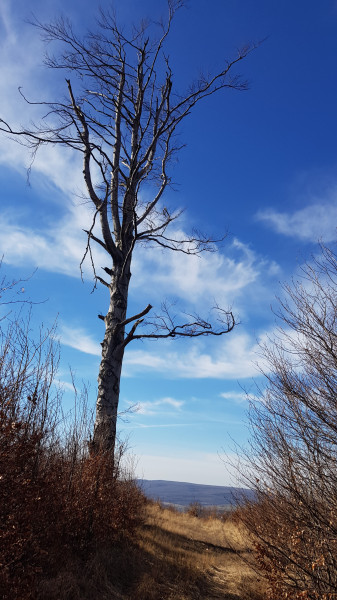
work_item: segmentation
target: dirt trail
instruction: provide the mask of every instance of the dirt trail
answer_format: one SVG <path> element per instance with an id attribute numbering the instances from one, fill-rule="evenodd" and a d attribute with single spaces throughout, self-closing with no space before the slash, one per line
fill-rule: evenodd
<path id="1" fill-rule="evenodd" d="M 190 546 L 190 550 L 199 552 L 201 554 L 207 553 L 208 565 L 206 573 L 208 584 L 207 600 L 217 600 L 221 599 L 230 600 L 242 600 L 252 596 L 252 589 L 256 580 L 256 575 L 249 565 L 250 553 L 249 549 L 241 550 L 236 550 L 232 547 L 228 546 L 221 546 L 197 540 L 189 540 Z"/>
<path id="2" fill-rule="evenodd" d="M 160 593 L 152 598 L 168 600 L 262 600 L 263 596 L 260 591 L 261 583 L 251 564 L 252 554 L 248 538 L 242 529 L 230 520 L 224 521 L 217 519 L 205 519 L 152 507 L 142 535 L 142 545 L 148 556 L 151 567 L 149 575 Z"/>

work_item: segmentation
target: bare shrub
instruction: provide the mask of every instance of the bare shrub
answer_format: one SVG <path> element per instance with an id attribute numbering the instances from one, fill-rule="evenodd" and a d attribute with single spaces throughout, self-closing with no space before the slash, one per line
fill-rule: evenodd
<path id="1" fill-rule="evenodd" d="M 245 482 L 256 490 L 257 502 L 249 504 L 241 511 L 241 518 L 255 538 L 255 547 L 260 564 L 271 585 L 270 597 L 276 600 L 302 598 L 326 600 L 337 598 L 337 384 L 337 255 L 329 248 L 321 245 L 321 255 L 303 268 L 302 278 L 285 287 L 286 300 L 280 301 L 281 328 L 272 345 L 266 345 L 263 350 L 270 367 L 270 374 L 266 374 L 267 386 L 260 401 L 252 400 L 250 413 L 252 436 Z"/>
<path id="2" fill-rule="evenodd" d="M 191 516 L 204 519 L 217 519 L 221 520 L 225 522 L 229 517 L 232 511 L 220 507 L 208 505 L 203 505 L 197 501 L 193 501 L 187 508 L 186 513 Z"/>
<path id="3" fill-rule="evenodd" d="M 200 503 L 200 502 L 195 501 L 190 504 L 187 509 L 187 514 L 199 518 L 204 517 L 205 513 L 204 508 Z"/>
<path id="4" fill-rule="evenodd" d="M 99 544 L 129 535 L 141 520 L 144 497 L 131 479 L 121 477 L 119 462 L 108 454 L 89 456 L 88 441 L 91 424 L 85 391 L 76 397 L 76 411 L 67 417 L 63 414 L 59 392 L 54 383 L 58 362 L 58 348 L 53 339 L 53 331 L 41 331 L 37 342 L 30 338 L 29 314 L 25 319 L 3 320 L 0 335 L 0 596 L 4 599 L 23 599 L 36 598 L 40 588 L 40 597 L 44 598 L 42 580 L 55 577 L 60 570 L 73 561 L 88 560 L 92 552 Z"/>

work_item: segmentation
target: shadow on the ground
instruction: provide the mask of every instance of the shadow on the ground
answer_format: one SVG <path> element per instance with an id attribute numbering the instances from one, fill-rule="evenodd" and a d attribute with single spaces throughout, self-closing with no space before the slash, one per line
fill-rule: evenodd
<path id="1" fill-rule="evenodd" d="M 142 535 L 134 540 L 123 540 L 104 548 L 97 549 L 91 556 L 83 557 L 64 566 L 53 580 L 45 581 L 41 583 L 39 600 L 221 600 L 243 600 L 242 596 L 227 593 L 218 582 L 213 579 L 210 573 L 199 568 L 202 553 L 231 554 L 235 552 L 232 548 L 216 545 L 199 540 L 191 539 L 183 535 L 164 530 L 159 525 L 142 525 Z"/>
<path id="2" fill-rule="evenodd" d="M 229 546 L 216 545 L 212 543 L 192 538 L 160 528 L 159 526 L 150 524 L 143 525 L 143 528 L 153 532 L 153 537 L 156 537 L 155 533 L 161 531 L 161 536 L 165 536 L 173 546 L 178 547 L 199 553 L 203 553 L 206 549 L 216 553 L 244 554 L 250 551 L 248 549 L 242 550 L 236 550 Z"/>

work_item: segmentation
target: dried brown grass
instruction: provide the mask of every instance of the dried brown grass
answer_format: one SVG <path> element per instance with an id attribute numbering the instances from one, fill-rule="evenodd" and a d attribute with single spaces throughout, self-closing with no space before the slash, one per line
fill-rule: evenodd
<path id="1" fill-rule="evenodd" d="M 152 504 L 147 507 L 147 518 L 144 524 L 140 527 L 138 543 L 139 547 L 147 557 L 148 567 L 143 581 L 134 598 L 141 600 L 167 598 L 171 600 L 214 599 L 218 598 L 237 599 L 259 599 L 263 597 L 263 581 L 252 568 L 251 545 L 243 526 L 233 522 L 230 517 L 225 519 L 211 517 L 207 518 L 199 518 L 187 513 L 182 513 L 163 508 L 157 504 Z"/>
<path id="2" fill-rule="evenodd" d="M 145 507 L 145 520 L 134 532 L 133 536 L 128 535 L 109 543 L 101 543 L 86 557 L 80 554 L 63 563 L 53 577 L 44 578 L 40 584 L 40 598 L 51 600 L 216 600 L 262 600 L 264 596 L 264 583 L 252 567 L 252 558 L 249 539 L 242 526 L 238 525 L 229 518 L 225 522 L 214 518 L 202 519 L 164 509 L 158 505 L 150 503 Z"/>

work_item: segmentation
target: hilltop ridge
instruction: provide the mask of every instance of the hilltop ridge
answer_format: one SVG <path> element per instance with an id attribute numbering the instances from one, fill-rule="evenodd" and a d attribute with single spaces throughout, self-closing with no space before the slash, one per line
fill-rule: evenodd
<path id="1" fill-rule="evenodd" d="M 220 486 L 183 482 L 160 480 L 149 480 L 143 479 L 138 481 L 142 490 L 146 496 L 154 500 L 159 500 L 164 503 L 172 504 L 183 507 L 187 506 L 192 503 L 197 502 L 204 506 L 220 506 L 226 507 L 236 505 L 239 498 L 245 498 L 252 499 L 254 494 L 252 490 L 228 486 Z"/>

